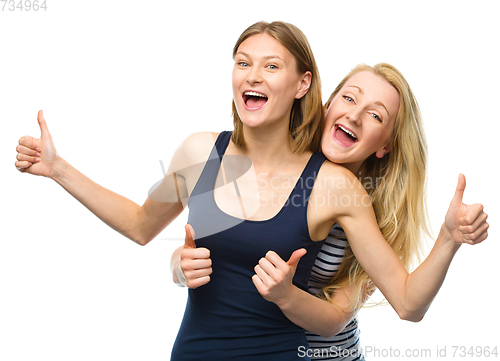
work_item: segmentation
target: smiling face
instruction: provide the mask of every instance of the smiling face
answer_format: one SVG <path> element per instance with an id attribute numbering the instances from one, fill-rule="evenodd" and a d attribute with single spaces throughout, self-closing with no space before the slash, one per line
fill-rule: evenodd
<path id="1" fill-rule="evenodd" d="M 390 139 L 399 107 L 399 95 L 397 91 L 390 83 L 380 76 L 368 71 L 362 71 L 350 77 L 332 101 L 327 111 L 325 119 L 325 127 L 322 140 L 322 151 L 331 161 L 343 165 L 356 175 L 362 163 L 371 155 L 375 153 L 377 157 L 381 158 L 390 151 Z"/>
<path id="2" fill-rule="evenodd" d="M 299 99 L 305 95 L 310 85 L 311 73 L 300 74 L 297 70 L 297 65 L 294 56 L 274 38 L 265 32 L 248 38 L 241 43 L 235 55 L 235 61 L 232 78 L 234 100 L 239 117 L 246 127 L 284 127 L 288 128 L 291 109 L 295 99 Z"/>

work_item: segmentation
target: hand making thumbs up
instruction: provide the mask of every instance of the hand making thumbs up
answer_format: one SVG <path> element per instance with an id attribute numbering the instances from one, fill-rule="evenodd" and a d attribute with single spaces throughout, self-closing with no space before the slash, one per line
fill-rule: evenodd
<path id="1" fill-rule="evenodd" d="M 195 233 L 192 227 L 189 224 L 185 226 L 186 234 L 184 247 L 180 254 L 179 267 L 182 274 L 185 280 L 184 285 L 194 289 L 206 284 L 210 281 L 210 275 L 212 272 L 210 255 L 210 251 L 206 248 L 196 248 L 195 239 Z"/>
<path id="2" fill-rule="evenodd" d="M 293 252 L 288 261 L 286 262 L 274 251 L 267 252 L 265 258 L 261 258 L 258 265 L 254 269 L 256 273 L 252 278 L 252 280 L 259 293 L 268 301 L 273 302 L 279 306 L 281 302 L 285 302 L 290 299 L 290 293 L 293 286 L 292 281 L 298 264 L 300 260 L 307 252 L 303 247 Z"/>
<path id="3" fill-rule="evenodd" d="M 445 218 L 445 226 L 455 242 L 458 244 L 464 243 L 473 244 L 478 244 L 487 238 L 489 225 L 486 221 L 488 216 L 483 210 L 483 205 L 478 203 L 476 204 L 468 205 L 463 203 L 463 196 L 466 185 L 465 175 L 460 174 L 455 194 L 451 202 Z"/>
<path id="4" fill-rule="evenodd" d="M 50 177 L 53 168 L 59 157 L 56 150 L 43 115 L 43 111 L 41 109 L 38 113 L 38 121 L 41 132 L 40 139 L 29 136 L 20 137 L 19 144 L 16 148 L 17 154 L 15 165 L 18 170 L 25 173 Z"/>

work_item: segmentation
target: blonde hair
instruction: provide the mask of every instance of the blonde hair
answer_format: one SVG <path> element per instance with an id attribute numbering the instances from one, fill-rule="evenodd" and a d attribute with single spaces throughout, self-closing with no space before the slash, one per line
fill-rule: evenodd
<path id="1" fill-rule="evenodd" d="M 427 160 L 427 148 L 419 106 L 409 85 L 401 73 L 393 66 L 385 63 L 381 63 L 372 67 L 364 64 L 357 65 L 339 84 L 326 103 L 327 108 L 349 78 L 360 72 L 368 71 L 380 76 L 390 83 L 399 92 L 400 104 L 391 138 L 391 149 L 388 155 L 380 159 L 373 154 L 365 160 L 360 168 L 359 178 L 370 196 L 381 233 L 400 258 L 404 265 L 408 270 L 414 260 L 421 260 L 421 237 L 425 234 L 429 235 L 429 231 L 425 197 L 425 191 Z M 376 288 L 354 256 L 351 249 L 347 248 L 343 261 L 335 277 L 323 291 L 323 297 L 330 301 L 334 292 L 349 285 L 355 290 L 350 296 L 350 304 L 346 307 L 354 311 L 362 307 L 367 298 Z M 366 187 L 367 184 L 373 184 L 373 179 L 378 181 L 373 187 Z"/>
<path id="2" fill-rule="evenodd" d="M 309 89 L 305 96 L 300 99 L 296 99 L 292 107 L 289 126 L 289 130 L 293 140 L 291 147 L 293 152 L 301 153 L 307 150 L 314 152 L 320 149 L 322 131 L 323 127 L 324 109 L 321 103 L 321 85 L 320 78 L 316 62 L 308 41 L 302 31 L 293 25 L 283 22 L 277 21 L 272 23 L 262 22 L 257 22 L 246 29 L 240 36 L 233 49 L 233 58 L 235 57 L 239 47 L 243 41 L 252 36 L 265 33 L 273 37 L 291 53 L 296 60 L 297 66 L 297 72 L 300 74 L 310 71 L 312 75 L 311 84 Z M 237 145 L 244 146 L 243 125 L 237 111 L 234 99 L 232 105 L 232 111 L 234 127 L 231 140 Z"/>

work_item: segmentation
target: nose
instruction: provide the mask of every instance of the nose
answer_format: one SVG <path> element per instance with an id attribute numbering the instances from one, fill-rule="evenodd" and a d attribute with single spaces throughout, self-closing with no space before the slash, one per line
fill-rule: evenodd
<path id="1" fill-rule="evenodd" d="M 361 123 L 361 115 L 362 109 L 358 108 L 353 108 L 346 114 L 346 118 L 358 125 Z"/>
<path id="2" fill-rule="evenodd" d="M 247 76 L 247 82 L 251 85 L 258 84 L 263 82 L 262 73 L 261 75 L 260 69 L 256 68 L 257 67 L 252 67 L 248 73 Z"/>

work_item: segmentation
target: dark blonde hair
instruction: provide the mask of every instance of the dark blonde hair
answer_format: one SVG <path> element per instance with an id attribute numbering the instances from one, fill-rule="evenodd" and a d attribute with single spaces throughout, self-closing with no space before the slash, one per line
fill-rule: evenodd
<path id="1" fill-rule="evenodd" d="M 233 52 L 233 58 L 235 57 L 239 47 L 243 41 L 252 36 L 265 33 L 273 37 L 291 53 L 296 60 L 298 73 L 302 74 L 308 71 L 312 73 L 311 85 L 306 95 L 299 99 L 295 99 L 291 112 L 289 127 L 290 133 L 293 139 L 292 150 L 297 153 L 301 153 L 305 151 L 319 151 L 321 142 L 321 136 L 323 129 L 324 110 L 322 105 L 321 90 L 321 84 L 318 70 L 315 59 L 307 39 L 300 29 L 291 24 L 278 21 L 270 23 L 264 22 L 258 22 L 250 26 L 241 34 L 234 47 Z M 237 145 L 242 146 L 245 144 L 243 133 L 243 125 L 237 111 L 234 99 L 232 105 L 232 110 L 234 129 L 231 140 Z"/>
<path id="2" fill-rule="evenodd" d="M 370 196 L 381 233 L 397 254 L 408 270 L 413 260 L 421 258 L 421 237 L 425 234 L 429 235 L 429 230 L 425 198 L 427 159 L 427 148 L 419 106 L 409 85 L 401 73 L 393 66 L 382 62 L 373 67 L 363 64 L 358 65 L 344 78 L 331 95 L 325 106 L 328 107 L 348 80 L 357 73 L 368 71 L 383 78 L 397 90 L 400 98 L 399 107 L 391 137 L 391 149 L 387 156 L 380 159 L 373 155 L 367 158 L 360 168 L 359 178 Z M 367 295 L 373 291 L 375 287 L 356 259 L 351 249 L 347 249 L 344 258 L 337 275 L 323 291 L 323 297 L 331 301 L 331 295 L 336 291 L 348 285 L 355 286 L 349 307 L 353 310 L 359 309 L 363 304 Z M 374 185 L 373 180 L 380 181 L 374 186 L 366 188 L 366 184 Z"/>

